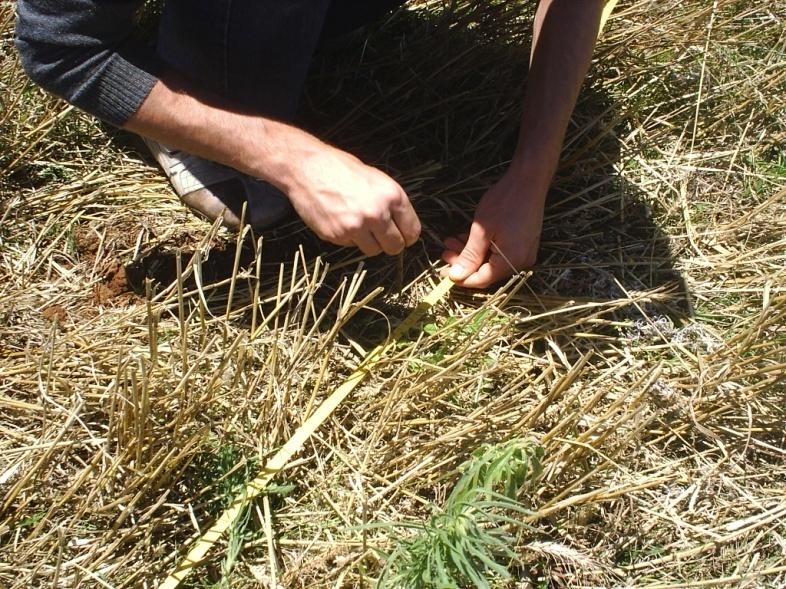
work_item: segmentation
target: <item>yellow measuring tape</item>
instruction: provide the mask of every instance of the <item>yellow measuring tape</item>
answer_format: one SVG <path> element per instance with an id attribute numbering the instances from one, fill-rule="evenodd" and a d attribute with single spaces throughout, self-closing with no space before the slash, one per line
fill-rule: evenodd
<path id="1" fill-rule="evenodd" d="M 607 21 L 617 4 L 619 0 L 606 0 L 602 13 L 599 28 L 598 37 L 599 37 L 604 28 Z"/>
<path id="2" fill-rule="evenodd" d="M 447 295 L 453 285 L 449 278 L 444 278 L 401 323 L 386 341 L 369 352 L 356 369 L 341 386 L 335 389 L 266 464 L 258 476 L 247 485 L 243 492 L 238 495 L 210 528 L 196 540 L 186 556 L 172 573 L 159 585 L 159 589 L 176 589 L 203 559 L 211 548 L 238 519 L 246 506 L 263 492 L 276 474 L 285 469 L 292 457 L 350 393 L 370 374 L 374 366 L 390 348 L 421 320 L 428 311 Z M 602 13 L 598 36 L 603 29 L 618 0 L 607 0 Z"/>
<path id="3" fill-rule="evenodd" d="M 294 454 L 299 451 L 307 440 L 338 406 L 371 372 L 376 363 L 412 328 L 447 294 L 454 284 L 449 278 L 443 278 L 394 331 L 386 341 L 373 349 L 367 354 L 358 367 L 333 393 L 328 396 L 266 464 L 258 476 L 250 482 L 216 521 L 193 545 L 186 556 L 172 573 L 159 585 L 159 589 L 176 589 L 201 561 L 212 547 L 237 520 L 246 506 L 264 491 L 275 475 L 286 468 Z"/>

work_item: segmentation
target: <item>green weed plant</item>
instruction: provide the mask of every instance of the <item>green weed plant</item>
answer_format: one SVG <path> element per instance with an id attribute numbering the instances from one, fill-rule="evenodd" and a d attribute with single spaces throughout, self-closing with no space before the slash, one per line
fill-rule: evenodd
<path id="1" fill-rule="evenodd" d="M 462 474 L 439 512 L 434 514 L 427 523 L 403 524 L 408 528 L 419 530 L 413 538 L 398 538 L 396 547 L 387 559 L 385 567 L 377 585 L 381 589 L 409 589 L 432 588 L 446 589 L 470 587 L 490 589 L 495 580 L 511 579 L 510 566 L 517 561 L 515 532 L 528 528 L 520 518 L 532 513 L 518 498 L 520 492 L 532 486 L 542 475 L 543 448 L 529 439 L 513 439 L 499 444 L 486 444 L 477 449 L 461 469 Z"/>

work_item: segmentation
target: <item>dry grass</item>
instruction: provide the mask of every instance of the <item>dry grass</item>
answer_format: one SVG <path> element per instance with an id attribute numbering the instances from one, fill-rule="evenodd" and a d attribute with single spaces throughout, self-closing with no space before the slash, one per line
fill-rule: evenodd
<path id="1" fill-rule="evenodd" d="M 543 479 L 522 501 L 534 512 L 516 546 L 518 586 L 775 587 L 786 585 L 786 153 L 786 6 L 782 1 L 623 2 L 605 37 L 570 130 L 561 173 L 555 183 L 538 267 L 492 294 L 455 291 L 432 318 L 426 333 L 414 333 L 315 435 L 279 483 L 293 486 L 265 497 L 191 579 L 192 586 L 372 586 L 383 565 L 378 553 L 393 548 L 384 524 L 426 519 L 457 479 L 456 467 L 484 442 L 530 435 L 545 447 Z M 187 541 L 203 530 L 268 454 L 282 444 L 314 407 L 430 288 L 441 235 L 467 218 L 480 191 L 498 175 L 510 154 L 526 62 L 526 11 L 515 4 L 459 3 L 453 14 L 431 1 L 317 58 L 305 103 L 303 123 L 397 174 L 415 198 L 426 229 L 424 240 L 395 263 L 321 245 L 296 223 L 271 236 L 233 236 L 190 217 L 128 139 L 35 89 L 21 74 L 11 45 L 12 6 L 3 4 L 0 22 L 0 587 L 151 587 L 173 567 Z"/>

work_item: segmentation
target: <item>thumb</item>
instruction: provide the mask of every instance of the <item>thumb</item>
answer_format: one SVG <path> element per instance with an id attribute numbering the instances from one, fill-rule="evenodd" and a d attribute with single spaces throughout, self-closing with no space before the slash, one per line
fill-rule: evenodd
<path id="1" fill-rule="evenodd" d="M 489 242 L 485 235 L 485 231 L 477 222 L 473 222 L 468 239 L 456 262 L 450 267 L 449 276 L 453 281 L 462 281 L 478 270 L 484 260 L 489 247 Z"/>

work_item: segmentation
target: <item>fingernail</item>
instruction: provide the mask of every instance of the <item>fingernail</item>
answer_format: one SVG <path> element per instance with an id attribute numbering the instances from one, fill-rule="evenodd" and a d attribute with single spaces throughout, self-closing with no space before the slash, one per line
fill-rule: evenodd
<path id="1" fill-rule="evenodd" d="M 454 264 L 450 270 L 449 275 L 452 280 L 460 280 L 464 278 L 466 271 L 465 267 L 460 264 Z"/>

